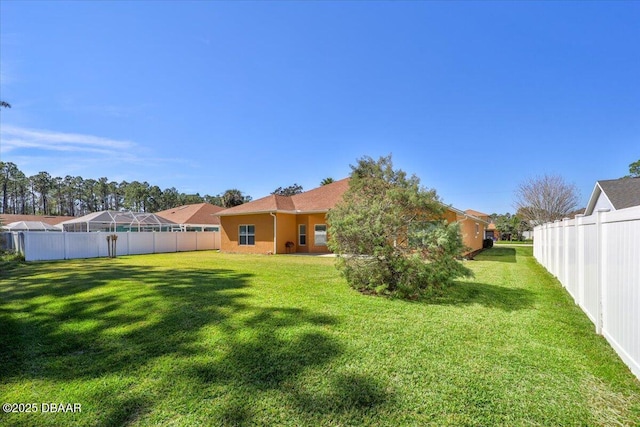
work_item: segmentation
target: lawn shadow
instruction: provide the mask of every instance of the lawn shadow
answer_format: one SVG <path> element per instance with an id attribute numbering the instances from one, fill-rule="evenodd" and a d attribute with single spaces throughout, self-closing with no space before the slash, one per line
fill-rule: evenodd
<path id="1" fill-rule="evenodd" d="M 229 269 L 211 268 L 190 269 L 180 268 L 172 269 L 88 260 L 84 269 L 73 263 L 48 263 L 28 265 L 18 271 L 12 280 L 0 284 L 0 382 L 31 380 L 69 381 L 102 379 L 114 376 L 134 376 L 154 365 L 154 360 L 169 357 L 172 367 L 161 379 L 169 385 L 189 381 L 197 391 L 221 387 L 233 398 L 215 403 L 211 410 L 227 425 L 240 425 L 258 422 L 260 416 L 249 402 L 257 395 L 277 393 L 302 419 L 311 419 L 318 414 L 334 419 L 334 415 L 355 417 L 391 400 L 392 392 L 375 378 L 360 374 L 347 376 L 329 371 L 322 378 L 330 379 L 329 391 L 302 391 L 305 373 L 322 370 L 344 352 L 344 343 L 329 332 L 338 322 L 337 317 L 296 307 L 263 307 L 250 303 L 252 275 Z M 104 425 L 128 424 L 152 411 L 157 402 L 146 389 L 137 389 L 117 382 L 94 389 L 90 402 L 104 402 L 120 393 L 128 396 L 121 406 L 100 414 L 100 423 Z M 205 328 L 219 331 L 210 342 L 202 339 Z"/>
<path id="2" fill-rule="evenodd" d="M 512 288 L 477 282 L 463 282 L 457 281 L 451 286 L 443 290 L 438 295 L 433 295 L 424 299 L 428 304 L 443 305 L 469 305 L 478 304 L 490 308 L 499 309 L 508 312 L 516 311 L 531 308 L 535 301 L 535 294 L 529 290 L 516 288 Z"/>
<path id="3" fill-rule="evenodd" d="M 330 387 L 329 391 L 321 394 L 315 393 L 299 388 L 292 393 L 297 406 L 305 413 L 316 417 L 337 414 L 348 415 L 356 419 L 373 414 L 379 407 L 392 406 L 397 402 L 395 391 L 374 377 L 357 373 L 339 373 L 330 378 Z"/>
<path id="4" fill-rule="evenodd" d="M 334 316 L 322 315 L 298 308 L 263 307 L 259 309 L 254 309 L 251 315 L 229 332 L 224 341 L 226 345 L 221 357 L 205 363 L 191 365 L 184 376 L 196 379 L 208 387 L 214 384 L 223 384 L 235 391 L 229 401 L 222 404 L 216 416 L 226 425 L 253 425 L 256 421 L 256 408 L 246 404 L 255 394 L 277 392 L 292 404 L 300 417 L 311 420 L 315 417 L 358 416 L 390 401 L 392 394 L 384 385 L 371 376 L 361 374 L 345 375 L 327 370 L 326 366 L 344 352 L 343 343 L 325 331 L 338 323 Z M 305 374 L 316 370 L 326 371 L 319 379 L 329 381 L 328 387 L 310 391 L 303 386 L 310 383 L 302 379 Z"/>
<path id="5" fill-rule="evenodd" d="M 6 380 L 11 377 L 53 378 L 62 380 L 99 377 L 109 373 L 130 370 L 147 363 L 150 359 L 174 353 L 188 354 L 200 328 L 208 324 L 223 321 L 233 312 L 243 308 L 244 289 L 250 276 L 224 269 L 184 270 L 170 270 L 127 265 L 110 265 L 97 263 L 84 270 L 61 264 L 56 266 L 54 278 L 44 281 L 38 277 L 38 271 L 52 266 L 34 266 L 31 274 L 20 277 L 15 285 L 0 287 L 0 321 L 3 326 L 0 336 L 3 344 L 0 348 L 0 380 Z"/>
<path id="6" fill-rule="evenodd" d="M 516 263 L 516 248 L 510 247 L 494 247 L 484 250 L 477 255 L 476 255 L 475 259 L 479 261 L 492 261 L 501 262 Z"/>
<path id="7" fill-rule="evenodd" d="M 215 363 L 195 364 L 188 369 L 188 375 L 209 383 L 230 383 L 262 391 L 279 388 L 286 381 L 294 377 L 306 367 L 321 365 L 343 352 L 340 343 L 321 330 L 325 326 L 332 325 L 337 322 L 335 318 L 327 316 L 318 316 L 300 308 L 281 308 L 261 307 L 246 309 L 251 314 L 245 321 L 227 328 L 220 358 L 215 359 Z"/>

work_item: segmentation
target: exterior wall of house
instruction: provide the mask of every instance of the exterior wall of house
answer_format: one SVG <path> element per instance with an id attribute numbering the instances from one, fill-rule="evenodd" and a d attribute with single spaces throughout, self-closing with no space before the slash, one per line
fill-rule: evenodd
<path id="1" fill-rule="evenodd" d="M 273 253 L 274 247 L 273 217 L 267 213 L 265 214 L 239 215 L 237 216 L 221 216 L 221 251 L 228 252 L 262 254 Z M 240 225 L 253 225 L 255 228 L 255 245 L 239 245 L 239 229 Z"/>
<path id="2" fill-rule="evenodd" d="M 277 254 L 295 253 L 296 248 L 295 244 L 297 239 L 296 224 L 296 219 L 297 215 L 278 213 L 277 216 Z M 287 242 L 293 242 L 294 246 L 289 250 L 286 246 Z"/>
<path id="3" fill-rule="evenodd" d="M 302 214 L 296 216 L 296 225 L 295 229 L 296 237 L 294 241 L 296 242 L 296 252 L 301 253 L 328 253 L 330 252 L 327 246 L 322 244 L 318 244 L 315 240 L 315 225 L 324 225 L 328 226 L 325 213 L 320 213 L 318 214 Z M 299 226 L 302 224 L 306 226 L 306 246 L 300 246 L 298 238 L 299 230 Z"/>
<path id="4" fill-rule="evenodd" d="M 460 225 L 461 233 L 463 237 L 463 242 L 466 246 L 470 248 L 470 252 L 482 249 L 484 236 L 485 236 L 486 225 L 480 222 L 468 218 L 460 221 Z"/>
<path id="5" fill-rule="evenodd" d="M 605 192 L 601 192 L 595 204 L 593 209 L 593 213 L 595 213 L 600 209 L 608 209 L 612 211 L 615 210 L 615 209 L 611 203 L 607 198 L 604 193 Z"/>
<path id="6" fill-rule="evenodd" d="M 273 217 L 269 213 L 264 214 L 257 214 L 220 217 L 221 225 L 221 250 L 227 252 L 262 254 L 273 253 L 274 247 Z M 302 214 L 301 215 L 277 213 L 277 238 L 276 242 L 278 254 L 295 253 L 330 253 L 326 245 L 318 244 L 315 240 L 315 225 L 327 225 L 325 214 Z M 255 245 L 239 245 L 239 229 L 240 225 L 253 225 L 255 229 Z M 306 226 L 306 246 L 299 245 L 299 227 L 302 224 Z M 294 246 L 290 249 L 286 247 L 287 242 L 293 242 Z"/>
<path id="7" fill-rule="evenodd" d="M 274 232 L 273 228 L 274 220 L 269 213 L 257 214 L 220 217 L 221 225 L 221 250 L 227 252 L 265 254 L 274 252 Z M 295 253 L 331 253 L 327 245 L 316 243 L 315 234 L 315 225 L 327 225 L 326 214 L 289 214 L 277 213 L 277 232 L 276 249 L 278 254 Z M 485 233 L 485 224 L 469 219 L 459 221 L 464 244 L 469 247 L 471 252 L 481 249 Z M 255 245 L 239 245 L 239 229 L 240 225 L 253 225 L 255 229 Z M 300 225 L 304 225 L 306 229 L 306 245 L 300 245 L 299 236 Z M 447 210 L 443 216 L 449 223 L 457 220 L 455 212 Z M 290 248 L 286 247 L 287 242 L 293 242 L 294 246 Z"/>

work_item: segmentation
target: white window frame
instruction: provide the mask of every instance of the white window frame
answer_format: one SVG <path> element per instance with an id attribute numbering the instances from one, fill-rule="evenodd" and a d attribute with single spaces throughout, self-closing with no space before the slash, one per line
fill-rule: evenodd
<path id="1" fill-rule="evenodd" d="M 298 245 L 301 246 L 306 246 L 307 238 L 306 224 L 299 224 L 298 227 Z M 302 243 L 301 239 L 304 235 L 304 243 Z M 304 233 L 302 232 L 302 228 L 304 228 Z"/>
<path id="2" fill-rule="evenodd" d="M 241 246 L 255 246 L 255 224 L 240 224 L 238 230 L 238 244 Z M 249 233 L 249 227 L 253 227 L 253 233 Z M 253 243 L 249 243 L 251 237 L 253 237 Z M 245 243 L 242 243 L 243 236 L 245 239 Z M 242 231 L 243 227 L 245 228 L 245 232 Z"/>
<path id="3" fill-rule="evenodd" d="M 317 246 L 327 246 L 327 225 L 325 224 L 315 224 L 314 227 L 314 245 Z M 324 231 L 318 231 L 318 227 L 324 227 Z M 318 242 L 320 236 L 320 240 L 324 239 L 324 242 L 318 243 Z"/>

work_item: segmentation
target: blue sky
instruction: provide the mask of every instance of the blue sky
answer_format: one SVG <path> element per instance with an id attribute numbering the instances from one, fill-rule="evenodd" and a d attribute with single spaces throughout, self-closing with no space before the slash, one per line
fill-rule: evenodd
<path id="1" fill-rule="evenodd" d="M 640 2 L 158 2 L 146 1 L 119 2 L 1 1 L 0 6 L 0 98 L 13 106 L 0 112 L 0 159 L 16 163 L 28 176 L 44 170 L 55 176 L 78 175 L 84 178 L 141 181 L 187 193 L 216 194 L 235 187 L 256 199 L 295 182 L 311 190 L 325 177 L 346 178 L 359 157 L 392 154 L 395 166 L 419 177 L 426 188 L 435 188 L 445 203 L 486 212 L 513 212 L 514 192 L 520 181 L 547 173 L 559 174 L 579 188 L 585 206 L 596 180 L 622 177 L 640 156 Z"/>

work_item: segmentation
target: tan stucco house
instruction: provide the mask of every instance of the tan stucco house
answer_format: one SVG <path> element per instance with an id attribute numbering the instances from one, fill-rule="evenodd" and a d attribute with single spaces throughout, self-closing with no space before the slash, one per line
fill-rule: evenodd
<path id="1" fill-rule="evenodd" d="M 344 193 L 348 188 L 348 178 L 312 190 L 291 196 L 271 195 L 219 212 L 221 231 L 221 250 L 231 252 L 272 254 L 289 253 L 328 253 L 327 240 L 327 226 L 326 213 L 341 200 Z"/>
<path id="2" fill-rule="evenodd" d="M 221 237 L 221 250 L 227 252 L 266 254 L 305 253 L 330 253 L 327 244 L 327 235 L 328 227 L 326 213 L 339 202 L 349 186 L 349 179 L 346 178 L 293 196 L 270 195 L 217 213 L 220 219 Z M 473 252 L 482 249 L 482 242 L 488 221 L 482 219 L 448 206 L 443 218 L 450 222 L 460 221 L 464 244 Z"/>

